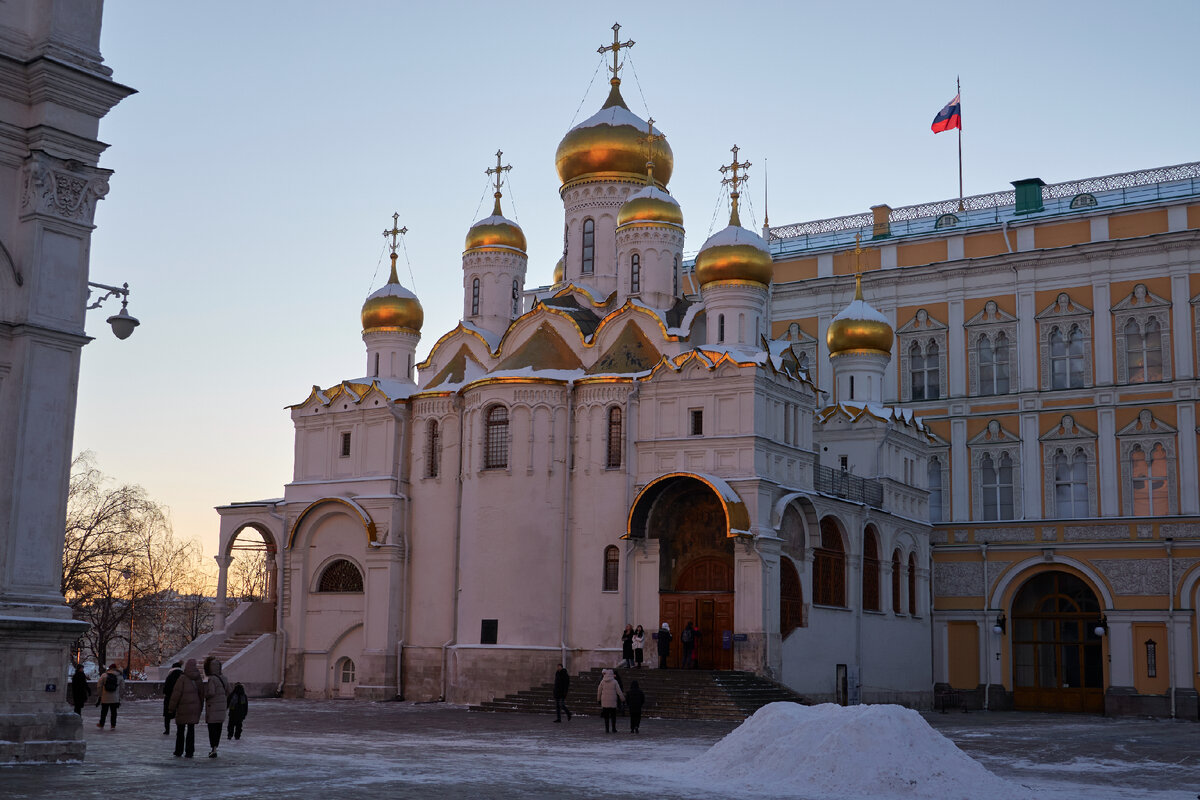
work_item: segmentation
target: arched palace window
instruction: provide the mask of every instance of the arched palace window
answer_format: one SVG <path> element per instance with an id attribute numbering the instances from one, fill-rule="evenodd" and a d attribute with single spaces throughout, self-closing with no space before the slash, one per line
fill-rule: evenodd
<path id="1" fill-rule="evenodd" d="M 836 522 L 827 517 L 820 522 L 821 546 L 815 549 L 814 558 L 814 602 L 821 605 L 846 606 L 845 589 L 845 552 L 840 531 Z"/>
<path id="2" fill-rule="evenodd" d="M 873 528 L 869 527 L 864 530 L 864 546 L 862 600 L 862 607 L 866 610 L 880 611 L 880 568 L 878 539 Z"/>

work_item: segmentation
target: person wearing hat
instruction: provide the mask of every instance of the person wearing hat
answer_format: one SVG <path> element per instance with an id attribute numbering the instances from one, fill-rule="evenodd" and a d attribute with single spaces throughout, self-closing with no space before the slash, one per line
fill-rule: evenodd
<path id="1" fill-rule="evenodd" d="M 170 735 L 170 722 L 174 715 L 170 712 L 169 705 L 174 686 L 183 673 L 182 666 L 182 662 L 176 661 L 169 672 L 164 681 L 163 692 L 164 696 L 163 705 L 164 735 Z"/>
<path id="2" fill-rule="evenodd" d="M 81 716 L 82 709 L 91 695 L 91 691 L 82 664 L 77 664 L 69 686 L 69 696 L 75 712 L 77 715 Z"/>
<path id="3" fill-rule="evenodd" d="M 174 756 L 192 758 L 194 754 L 195 740 L 195 726 L 199 723 L 204 703 L 204 687 L 203 680 L 195 658 L 187 660 L 180 678 L 175 682 L 169 701 L 168 709 L 176 721 L 176 736 Z"/>
<path id="4" fill-rule="evenodd" d="M 670 655 L 670 645 L 672 638 L 668 622 L 663 622 L 657 636 L 657 647 L 659 659 L 658 668 L 666 668 L 668 659 Z"/>

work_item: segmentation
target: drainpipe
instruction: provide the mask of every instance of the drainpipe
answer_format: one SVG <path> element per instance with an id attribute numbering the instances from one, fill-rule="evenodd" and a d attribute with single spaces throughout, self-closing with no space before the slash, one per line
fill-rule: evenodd
<path id="1" fill-rule="evenodd" d="M 991 674 L 991 650 L 990 637 L 993 633 L 988 625 L 989 606 L 988 601 L 988 578 L 987 541 L 981 543 L 983 575 L 983 635 L 985 643 L 985 689 L 983 707 L 984 712 L 989 710 L 989 701 Z"/>
<path id="2" fill-rule="evenodd" d="M 1170 719 L 1176 719 L 1176 671 L 1172 662 L 1175 662 L 1174 621 L 1175 605 L 1174 601 L 1175 587 L 1173 575 L 1173 537 L 1166 537 L 1165 540 L 1168 559 L 1168 595 L 1169 599 L 1168 622 L 1168 652 L 1170 661 L 1168 665 L 1170 688 Z"/>
<path id="3" fill-rule="evenodd" d="M 275 618 L 276 632 L 281 634 L 281 640 L 278 644 L 277 673 L 280 677 L 276 691 L 276 696 L 281 696 L 285 679 L 287 633 L 283 621 L 282 607 L 283 603 L 282 591 L 284 580 L 284 564 L 283 547 L 278 547 L 276 554 L 276 572 L 274 584 L 276 607 L 274 613 Z M 287 535 L 285 516 L 267 509 L 267 514 L 280 522 L 282 537 Z"/>
<path id="4" fill-rule="evenodd" d="M 569 539 L 571 519 L 571 481 L 574 434 L 574 401 L 575 385 L 572 381 L 567 387 L 567 399 L 566 440 L 564 444 L 563 489 L 562 561 L 561 572 L 560 605 L 560 656 L 562 665 L 567 666 L 567 637 L 569 593 L 568 581 L 569 571 Z"/>
<path id="5" fill-rule="evenodd" d="M 1014 253 L 1010 242 L 1008 231 L 1008 220 L 1004 219 L 1002 222 L 1002 233 L 1005 245 L 1009 254 Z M 1016 271 L 1015 266 L 1013 268 L 1014 272 Z"/>
<path id="6" fill-rule="evenodd" d="M 403 701 L 402 659 L 403 651 L 406 642 L 408 617 L 411 612 L 410 597 L 410 579 L 411 557 L 408 537 L 400 537 L 400 545 L 402 546 L 405 560 L 401 570 L 402 581 L 401 594 L 402 606 L 400 635 L 396 647 L 396 698 Z M 411 502 L 408 506 L 411 510 Z"/>
<path id="7" fill-rule="evenodd" d="M 465 404 L 461 395 L 457 395 L 456 402 L 459 419 L 458 461 L 455 516 L 455 577 L 452 587 L 452 628 L 451 637 L 441 646 L 442 676 L 442 688 L 441 701 L 446 701 L 448 689 L 448 677 L 447 648 L 457 644 L 459 597 L 461 590 L 460 582 L 461 568 L 461 541 L 464 471 L 465 433 Z"/>

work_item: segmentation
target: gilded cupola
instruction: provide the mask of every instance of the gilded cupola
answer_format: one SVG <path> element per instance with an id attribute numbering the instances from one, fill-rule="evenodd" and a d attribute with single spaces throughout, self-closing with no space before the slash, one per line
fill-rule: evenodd
<path id="1" fill-rule="evenodd" d="M 610 95 L 599 112 L 572 128 L 561 141 L 556 151 L 556 166 L 561 181 L 565 185 L 587 178 L 640 179 L 645 173 L 645 149 L 644 140 L 647 123 L 629 110 L 620 92 L 618 51 L 633 46 L 633 41 L 619 42 L 619 25 L 614 25 L 614 44 L 599 48 L 601 53 L 612 51 L 613 59 Z M 665 188 L 673 171 L 673 154 L 665 139 L 660 142 L 656 174 L 657 183 Z"/>
<path id="2" fill-rule="evenodd" d="M 830 355 L 852 352 L 874 352 L 890 356 L 894 337 L 894 330 L 885 316 L 865 301 L 861 286 L 861 272 L 856 277 L 856 290 L 854 299 L 846 308 L 834 317 L 826 332 L 826 340 Z"/>
<path id="3" fill-rule="evenodd" d="M 768 286 L 773 279 L 773 263 L 767 243 L 762 237 L 742 227 L 738 210 L 739 186 L 746 178 L 737 171 L 749 166 L 749 162 L 738 162 L 736 145 L 733 149 L 734 157 L 732 164 L 721 168 L 722 173 L 732 170 L 732 177 L 725 179 L 725 183 L 732 184 L 730 225 L 707 239 L 695 259 L 695 276 L 701 286 L 716 282 L 731 281 L 750 282 Z"/>
<path id="4" fill-rule="evenodd" d="M 552 278 L 554 286 L 555 285 L 562 283 L 565 276 L 564 258 L 560 257 L 553 270 Z"/>
<path id="5" fill-rule="evenodd" d="M 502 174 L 511 169 L 511 166 L 500 166 L 502 151 L 497 151 L 497 168 L 491 168 L 486 171 L 488 175 L 495 175 L 494 203 L 492 214 L 474 223 L 466 234 L 464 251 L 492 248 L 500 248 L 526 252 L 526 238 L 520 226 L 515 222 L 502 216 L 500 201 L 502 194 L 500 189 Z"/>
<path id="6" fill-rule="evenodd" d="M 375 331 L 392 331 L 413 333 L 419 335 L 423 322 L 423 308 L 415 295 L 400 285 L 397 273 L 397 248 L 399 236 L 407 232 L 407 228 L 398 227 L 398 214 L 393 214 L 393 229 L 384 231 L 385 238 L 390 236 L 391 260 L 390 275 L 387 284 L 369 296 L 362 307 L 361 320 L 364 334 Z"/>

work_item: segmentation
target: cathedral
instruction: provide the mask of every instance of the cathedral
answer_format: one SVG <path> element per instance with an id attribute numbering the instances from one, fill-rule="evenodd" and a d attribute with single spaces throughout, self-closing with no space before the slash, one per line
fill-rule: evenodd
<path id="1" fill-rule="evenodd" d="M 1013 181 L 1012 190 L 751 231 L 740 224 L 738 202 L 747 167 L 735 146 L 722 172 L 730 197 L 730 222 L 685 259 L 683 210 L 668 190 L 674 166 L 670 144 L 654 124 L 631 113 L 621 95 L 619 28 L 614 25 L 610 94 L 598 112 L 565 133 L 555 154 L 564 216 L 563 254 L 549 286 L 528 286 L 526 235 L 503 211 L 505 164 L 497 152 L 493 210 L 465 231 L 462 319 L 417 360 L 424 319 L 420 301 L 397 278 L 398 215 L 386 235 L 392 247 L 391 278 L 364 302 L 360 319 L 366 359 L 360 377 L 313 390 L 290 410 L 295 429 L 294 473 L 281 498 L 221 506 L 217 629 L 180 655 L 221 654 L 231 675 L 259 691 L 295 697 L 483 701 L 545 682 L 561 662 L 572 672 L 617 664 L 624 625 L 644 625 L 651 665 L 658 665 L 652 635 L 666 624 L 677 639 L 665 666 L 680 667 L 678 634 L 689 621 L 699 629 L 699 667 L 756 672 L 814 700 L 1197 717 L 1199 681 L 1200 525 L 1197 358 L 1200 338 L 1200 162 L 1052 184 L 1036 178 Z M 253 530 L 270 552 L 267 599 L 224 611 L 229 565 Z"/>
<path id="2" fill-rule="evenodd" d="M 566 243 L 551 286 L 527 288 L 526 238 L 518 224 L 502 215 L 503 164 L 497 153 L 494 208 L 464 236 L 462 319 L 416 364 L 423 323 L 422 304 L 396 278 L 397 222 L 393 219 L 391 279 L 361 307 L 364 376 L 313 390 L 290 410 L 296 431 L 294 474 L 281 499 L 221 506 L 221 596 L 235 538 L 250 527 L 276 552 L 270 603 L 242 605 L 217 629 L 252 633 L 228 666 L 241 680 L 278 681 L 284 695 L 479 702 L 544 681 L 561 662 L 574 672 L 620 661 L 620 633 L 627 622 L 646 627 L 648 654 L 663 622 L 677 636 L 690 621 L 701 631 L 696 655 L 700 667 L 755 671 L 812 696 L 924 704 L 931 697 L 928 499 L 913 477 L 925 474 L 930 434 L 911 411 L 883 404 L 883 375 L 892 354 L 893 328 L 858 292 L 829 328 L 830 363 L 838 384 L 832 395 L 815 386 L 806 354 L 788 339 L 769 336 L 773 262 L 766 240 L 741 225 L 737 204 L 745 167 L 736 148 L 725 172 L 732 207 L 728 226 L 709 238 L 684 269 L 684 213 L 668 189 L 674 165 L 670 145 L 658 129 L 629 110 L 620 92 L 620 38 L 614 37 L 611 91 L 601 110 L 566 133 L 556 152 Z M 859 591 L 879 600 L 881 576 L 894 570 L 903 599 L 897 614 L 855 612 Z M 861 589 L 846 570 L 863 537 L 880 569 Z M 678 639 L 668 666 L 680 663 Z"/>

